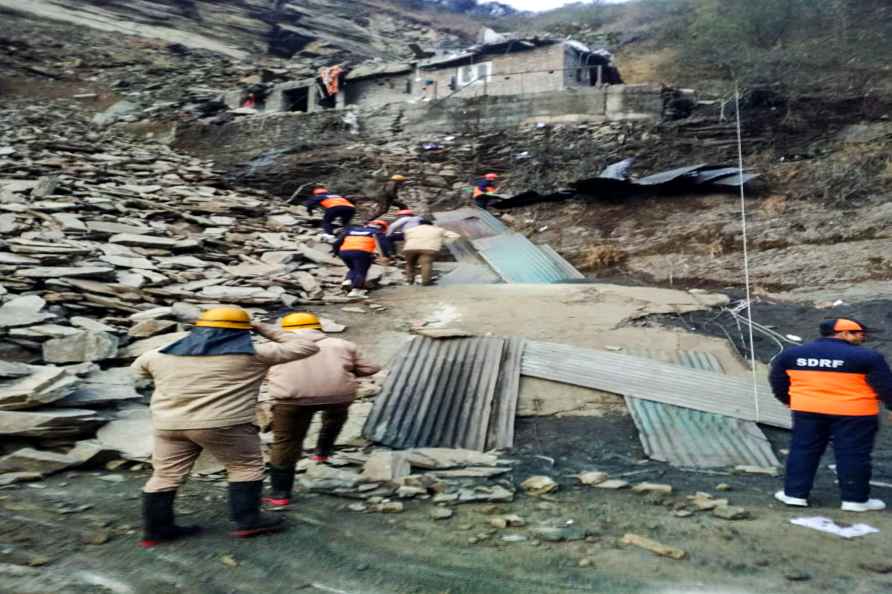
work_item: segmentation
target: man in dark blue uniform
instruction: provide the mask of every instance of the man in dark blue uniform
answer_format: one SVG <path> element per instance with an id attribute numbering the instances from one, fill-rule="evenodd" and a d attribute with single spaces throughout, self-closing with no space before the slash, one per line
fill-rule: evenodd
<path id="1" fill-rule="evenodd" d="M 774 360 L 769 378 L 775 397 L 792 410 L 793 424 L 791 444 L 787 461 L 784 490 L 776 493 L 775 498 L 789 506 L 806 507 L 820 460 L 829 442 L 833 443 L 843 510 L 856 512 L 877 511 L 885 508 L 884 501 L 870 498 L 871 455 L 877 430 L 880 399 L 892 408 L 892 373 L 884 357 L 878 352 L 862 347 L 868 328 L 858 320 L 841 318 L 823 321 L 820 326 L 821 339 L 786 350 Z"/>

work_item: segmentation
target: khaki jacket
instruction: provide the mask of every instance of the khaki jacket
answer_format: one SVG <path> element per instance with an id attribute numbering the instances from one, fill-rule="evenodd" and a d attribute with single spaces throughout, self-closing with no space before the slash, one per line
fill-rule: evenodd
<path id="1" fill-rule="evenodd" d="M 321 348 L 318 353 L 308 358 L 272 367 L 268 373 L 269 391 L 275 403 L 292 404 L 304 406 L 311 406 L 348 403 L 353 401 L 358 387 L 357 377 L 370 376 L 381 370 L 380 366 L 364 359 L 359 352 L 356 344 L 337 338 L 327 337 L 316 344 Z M 296 335 L 305 335 L 312 331 L 297 331 Z"/>
<path id="2" fill-rule="evenodd" d="M 442 228 L 432 225 L 419 225 L 409 229 L 404 232 L 405 241 L 403 251 L 412 251 L 417 250 L 438 252 L 442 248 L 444 239 L 458 239 L 460 235 Z"/>
<path id="3" fill-rule="evenodd" d="M 162 354 L 157 350 L 142 354 L 130 367 L 137 376 L 154 379 L 155 388 L 151 401 L 153 425 L 156 430 L 180 430 L 218 428 L 254 422 L 256 404 L 262 382 L 271 366 L 305 358 L 317 353 L 320 349 L 315 343 L 318 337 L 307 335 L 300 336 L 285 332 L 274 326 L 258 323 L 256 331 L 273 342 L 255 345 L 255 355 L 181 356 Z"/>

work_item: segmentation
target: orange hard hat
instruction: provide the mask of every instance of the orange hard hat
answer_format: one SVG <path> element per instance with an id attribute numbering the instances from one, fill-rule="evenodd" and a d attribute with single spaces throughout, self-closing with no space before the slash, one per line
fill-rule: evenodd
<path id="1" fill-rule="evenodd" d="M 488 173 L 483 177 L 488 180 L 494 180 L 498 178 L 498 175 L 495 173 Z"/>
<path id="2" fill-rule="evenodd" d="M 328 194 L 329 192 L 327 188 L 323 187 L 318 187 L 313 190 L 313 195 L 319 195 Z"/>
<path id="3" fill-rule="evenodd" d="M 395 213 L 398 216 L 414 216 L 414 211 L 410 209 L 402 209 L 404 210 L 400 210 Z"/>
<path id="4" fill-rule="evenodd" d="M 380 220 L 375 220 L 368 223 L 367 226 L 372 226 L 377 227 L 382 230 L 386 232 L 390 225 L 386 221 Z"/>

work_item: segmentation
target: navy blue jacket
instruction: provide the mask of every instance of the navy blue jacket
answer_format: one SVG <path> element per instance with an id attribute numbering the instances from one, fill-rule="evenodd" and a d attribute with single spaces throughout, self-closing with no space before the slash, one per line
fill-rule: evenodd
<path id="1" fill-rule="evenodd" d="M 393 252 L 393 245 L 390 240 L 381 230 L 376 227 L 366 226 L 350 226 L 341 231 L 332 247 L 332 253 L 336 255 L 339 253 L 345 240 L 348 236 L 367 237 L 374 237 L 384 256 L 388 258 L 392 256 Z"/>
<path id="2" fill-rule="evenodd" d="M 878 413 L 878 398 L 892 409 L 892 373 L 882 353 L 839 339 L 827 337 L 785 350 L 773 362 L 769 378 L 775 397 L 793 410 L 827 414 L 859 416 Z"/>

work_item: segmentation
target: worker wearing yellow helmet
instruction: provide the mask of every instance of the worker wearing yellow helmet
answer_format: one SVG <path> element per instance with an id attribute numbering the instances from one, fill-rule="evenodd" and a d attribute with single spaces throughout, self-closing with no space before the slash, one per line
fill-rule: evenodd
<path id="1" fill-rule="evenodd" d="M 326 462 L 333 453 L 336 440 L 348 417 L 348 410 L 355 397 L 358 386 L 357 377 L 370 376 L 380 371 L 380 366 L 365 359 L 355 343 L 321 334 L 323 327 L 317 315 L 306 312 L 296 312 L 284 316 L 280 322 L 282 330 L 300 336 L 317 336 L 323 339 L 317 343 L 320 351 L 311 357 L 272 367 L 268 374 L 269 393 L 273 400 L 272 415 L 273 440 L 270 455 L 270 475 L 272 492 L 265 502 L 276 507 L 289 506 L 295 475 L 295 467 L 303 452 L 303 443 L 314 415 L 318 412 L 322 414 L 322 426 L 318 436 L 316 452 L 312 459 L 316 462 Z"/>
<path id="2" fill-rule="evenodd" d="M 408 209 L 408 207 L 399 195 L 400 191 L 409 180 L 406 176 L 399 174 L 394 174 L 383 184 L 377 194 L 374 198 L 377 203 L 375 209 L 369 214 L 369 220 L 377 219 L 385 215 L 391 208 L 395 206 L 399 209 Z"/>
<path id="3" fill-rule="evenodd" d="M 223 306 L 205 310 L 186 336 L 166 347 L 143 354 L 131 365 L 135 375 L 155 381 L 151 409 L 154 435 L 153 473 L 143 490 L 144 537 L 141 543 L 145 548 L 198 533 L 199 527 L 175 525 L 173 508 L 176 491 L 185 482 L 201 452 L 205 449 L 226 467 L 228 479 L 230 515 L 236 526 L 231 535 L 239 538 L 280 530 L 283 526 L 281 517 L 260 512 L 264 468 L 257 428 L 254 424 L 256 403 L 261 385 L 270 366 L 302 359 L 318 353 L 317 337 L 288 333 L 274 326 L 252 321 L 249 313 L 239 307 Z M 268 339 L 266 344 L 254 344 L 252 330 Z"/>

